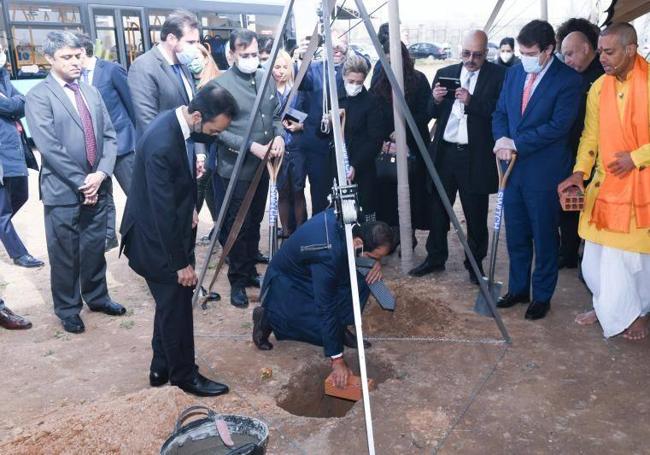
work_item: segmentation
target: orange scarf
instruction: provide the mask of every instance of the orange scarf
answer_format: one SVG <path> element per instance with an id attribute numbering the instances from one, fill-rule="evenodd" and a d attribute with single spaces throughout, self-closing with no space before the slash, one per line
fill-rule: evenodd
<path id="1" fill-rule="evenodd" d="M 590 221 L 599 229 L 625 233 L 629 233 L 631 214 L 634 209 L 637 229 L 650 227 L 650 170 L 642 170 L 636 168 L 622 178 L 612 175 L 606 166 L 615 161 L 617 152 L 631 152 L 650 142 L 650 136 L 648 106 L 648 63 L 641 57 L 637 55 L 629 80 L 630 85 L 622 123 L 618 109 L 616 87 L 616 77 L 607 75 L 604 79 L 600 96 L 599 137 L 599 150 L 605 169 L 605 177 L 594 205 Z"/>

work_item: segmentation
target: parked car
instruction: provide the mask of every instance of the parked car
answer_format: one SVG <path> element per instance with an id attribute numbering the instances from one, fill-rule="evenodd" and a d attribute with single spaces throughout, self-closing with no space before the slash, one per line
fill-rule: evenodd
<path id="1" fill-rule="evenodd" d="M 447 52 L 434 44 L 430 43 L 417 43 L 408 47 L 409 53 L 412 58 L 417 59 L 422 59 L 431 57 L 434 59 L 443 60 L 449 57 L 448 56 Z"/>

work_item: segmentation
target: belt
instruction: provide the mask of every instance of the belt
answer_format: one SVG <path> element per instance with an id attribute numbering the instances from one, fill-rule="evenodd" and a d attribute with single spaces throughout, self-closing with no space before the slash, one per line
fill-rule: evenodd
<path id="1" fill-rule="evenodd" d="M 453 147 L 460 151 L 465 151 L 469 149 L 469 145 L 468 144 L 464 144 L 454 143 L 448 142 L 443 140 L 444 144 L 449 145 L 447 146 Z"/>

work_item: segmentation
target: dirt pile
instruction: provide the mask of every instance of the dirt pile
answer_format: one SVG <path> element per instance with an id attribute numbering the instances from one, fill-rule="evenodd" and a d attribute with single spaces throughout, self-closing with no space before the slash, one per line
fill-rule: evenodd
<path id="1" fill-rule="evenodd" d="M 74 407 L 66 406 L 41 418 L 33 427 L 25 428 L 14 438 L 0 443 L 0 453 L 16 455 L 49 454 L 93 454 L 157 453 L 173 429 L 177 416 L 186 408 L 197 403 L 197 399 L 184 393 L 174 386 L 155 389 L 147 389 L 140 392 L 109 400 L 103 400 Z M 209 398 L 201 403 L 210 406 Z"/>
<path id="2" fill-rule="evenodd" d="M 396 309 L 392 312 L 381 309 L 372 298 L 363 314 L 364 326 L 364 334 L 371 336 L 429 336 L 434 337 L 443 336 L 458 326 L 461 318 L 443 302 L 449 297 L 445 294 L 438 293 L 430 287 L 414 286 L 410 280 L 395 280 L 387 283 L 396 298 Z"/>

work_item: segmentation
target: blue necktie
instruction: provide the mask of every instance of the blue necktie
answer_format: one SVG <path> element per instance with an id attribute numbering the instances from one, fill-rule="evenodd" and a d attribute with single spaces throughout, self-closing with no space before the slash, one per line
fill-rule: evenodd
<path id="1" fill-rule="evenodd" d="M 195 143 L 192 139 L 188 139 L 185 141 L 186 145 L 186 151 L 188 162 L 190 172 L 193 177 L 195 174 L 194 158 L 195 152 L 194 147 Z"/>
<path id="2" fill-rule="evenodd" d="M 188 97 L 183 78 L 181 64 L 173 64 L 172 67 L 179 81 L 182 92 L 185 96 L 186 101 L 188 101 Z"/>

